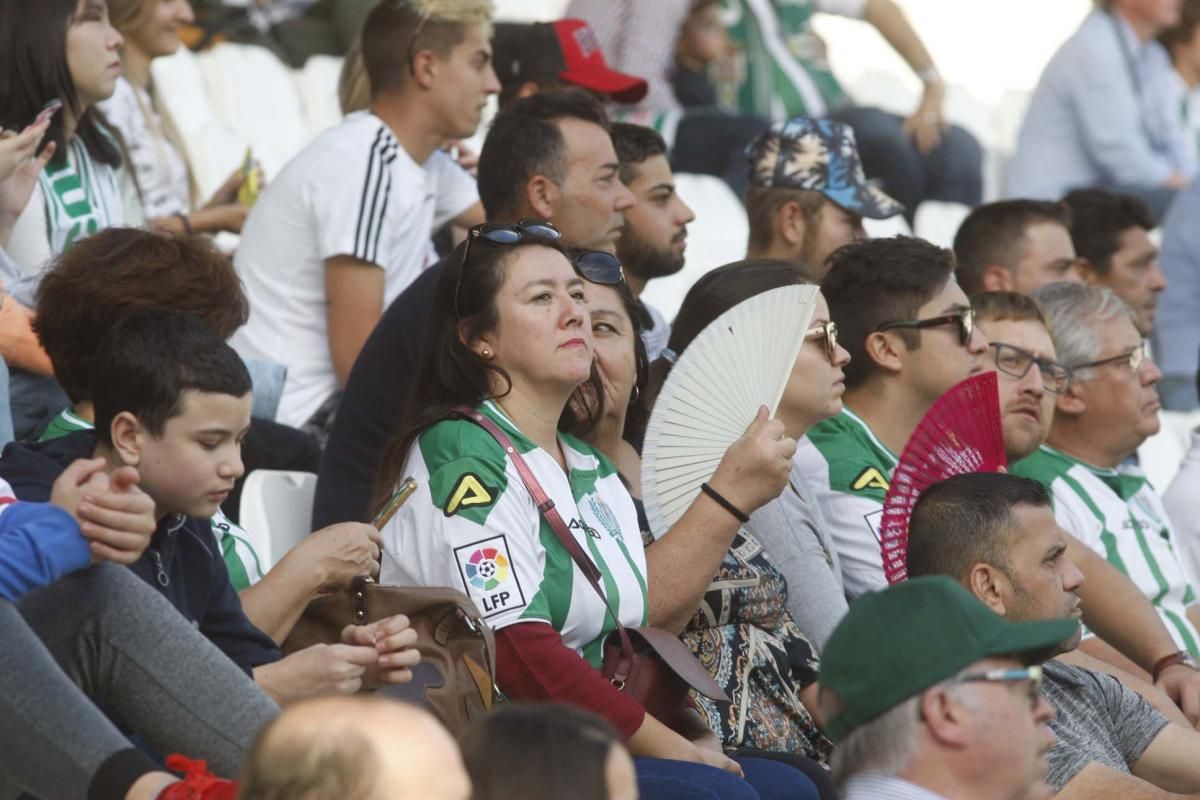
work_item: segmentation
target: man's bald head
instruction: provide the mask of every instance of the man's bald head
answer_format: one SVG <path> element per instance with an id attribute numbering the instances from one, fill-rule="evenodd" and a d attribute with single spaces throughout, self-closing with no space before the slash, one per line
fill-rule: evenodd
<path id="1" fill-rule="evenodd" d="M 238 800 L 384 800 L 467 800 L 471 787 L 455 742 L 433 716 L 417 707 L 379 698 L 329 697 L 292 705 L 260 733 L 252 747 Z"/>

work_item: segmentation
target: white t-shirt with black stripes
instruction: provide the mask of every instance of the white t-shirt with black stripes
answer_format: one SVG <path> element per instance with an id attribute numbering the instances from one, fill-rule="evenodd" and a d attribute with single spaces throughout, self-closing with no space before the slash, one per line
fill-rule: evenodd
<path id="1" fill-rule="evenodd" d="M 413 161 L 381 119 L 366 111 L 349 115 L 340 125 L 325 132 L 286 165 L 278 177 L 271 180 L 247 219 L 234 261 L 251 306 L 250 322 L 236 333 L 230 342 L 243 357 L 276 361 L 289 369 L 276 419 L 288 425 L 301 426 L 338 387 L 331 358 L 327 327 L 324 260 L 337 256 L 352 256 L 385 270 L 385 308 L 433 260 L 430 239 L 432 232 L 479 200 L 474 179 L 442 151 L 437 151 L 422 165 Z"/>

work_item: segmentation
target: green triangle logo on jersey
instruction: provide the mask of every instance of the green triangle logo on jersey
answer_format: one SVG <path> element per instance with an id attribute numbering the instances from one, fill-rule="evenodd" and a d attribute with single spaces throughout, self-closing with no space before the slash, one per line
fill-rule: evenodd
<path id="1" fill-rule="evenodd" d="M 467 473 L 461 476 L 450 494 L 443 513 L 447 517 L 453 516 L 460 508 L 472 508 L 486 506 L 495 502 L 497 490 L 487 487 L 478 476 L 472 473 Z"/>
<path id="2" fill-rule="evenodd" d="M 889 486 L 888 481 L 882 473 L 875 467 L 867 467 L 860 472 L 851 482 L 851 489 L 855 491 L 876 490 L 888 491 Z"/>

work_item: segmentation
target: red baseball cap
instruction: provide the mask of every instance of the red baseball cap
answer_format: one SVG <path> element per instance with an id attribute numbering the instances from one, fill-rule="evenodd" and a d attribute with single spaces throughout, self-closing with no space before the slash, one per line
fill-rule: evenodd
<path id="1" fill-rule="evenodd" d="M 607 64 L 596 35 L 584 20 L 569 18 L 549 23 L 557 35 L 565 67 L 559 76 L 563 80 L 589 90 L 609 95 L 618 103 L 630 104 L 640 102 L 648 93 L 648 85 L 644 79 L 613 70 Z"/>

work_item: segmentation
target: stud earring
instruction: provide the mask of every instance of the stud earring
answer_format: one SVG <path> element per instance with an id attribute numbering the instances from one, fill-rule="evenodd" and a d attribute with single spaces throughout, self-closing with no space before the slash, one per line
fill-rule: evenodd
<path id="1" fill-rule="evenodd" d="M 492 353 L 490 349 L 485 347 L 481 349 L 480 354 L 481 358 L 485 360 L 490 360 L 492 357 Z"/>

